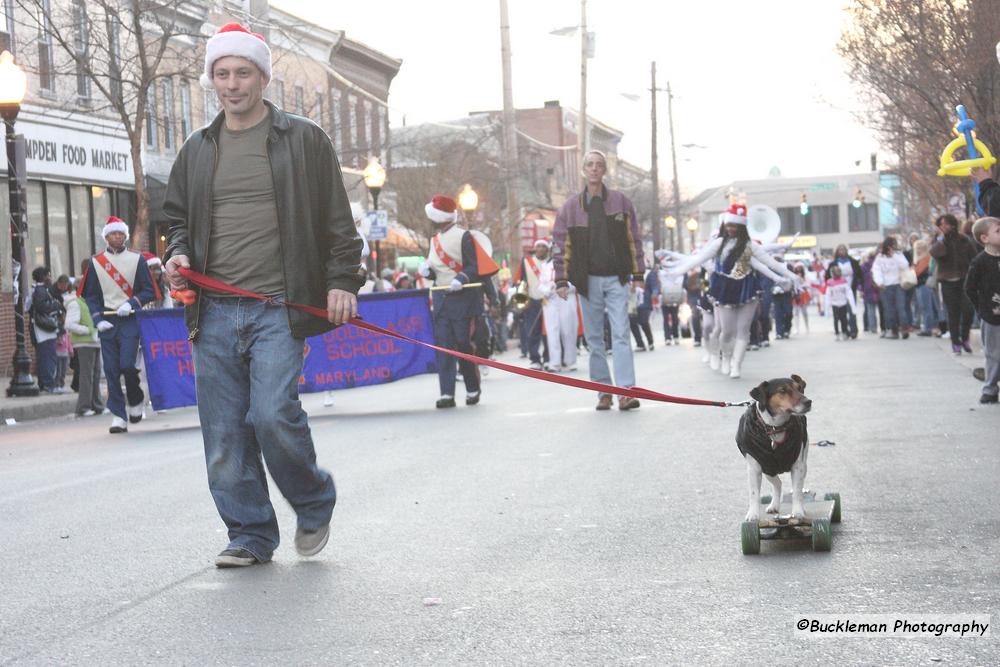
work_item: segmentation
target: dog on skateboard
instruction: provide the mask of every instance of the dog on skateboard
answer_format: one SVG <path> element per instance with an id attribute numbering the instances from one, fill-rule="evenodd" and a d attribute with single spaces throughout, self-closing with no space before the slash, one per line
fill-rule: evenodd
<path id="1" fill-rule="evenodd" d="M 763 475 L 772 485 L 772 498 L 765 511 L 771 515 L 779 512 L 782 485 L 779 474 L 791 472 L 792 496 L 792 516 L 799 518 L 805 517 L 803 502 L 803 490 L 807 467 L 808 441 L 806 414 L 810 411 L 811 401 L 804 393 L 807 383 L 799 376 L 794 374 L 789 378 L 779 378 L 763 381 L 749 393 L 754 402 L 742 415 L 735 440 L 746 461 L 749 490 L 749 502 L 746 521 L 760 520 L 760 489 Z"/>

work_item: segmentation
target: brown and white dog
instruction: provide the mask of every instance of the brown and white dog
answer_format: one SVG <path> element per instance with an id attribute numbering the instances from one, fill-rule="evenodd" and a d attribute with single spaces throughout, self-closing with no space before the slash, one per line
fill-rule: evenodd
<path id="1" fill-rule="evenodd" d="M 806 382 L 794 373 L 790 378 L 778 378 L 764 381 L 749 393 L 754 400 L 741 418 L 735 442 L 746 460 L 749 489 L 749 503 L 746 521 L 757 521 L 760 517 L 760 489 L 762 475 L 766 476 L 772 487 L 772 500 L 766 509 L 766 513 L 777 513 L 780 507 L 782 486 L 779 475 L 790 471 L 792 486 L 792 516 L 804 518 L 803 489 L 807 468 L 808 440 L 805 415 L 811 409 L 811 401 L 804 393 Z"/>

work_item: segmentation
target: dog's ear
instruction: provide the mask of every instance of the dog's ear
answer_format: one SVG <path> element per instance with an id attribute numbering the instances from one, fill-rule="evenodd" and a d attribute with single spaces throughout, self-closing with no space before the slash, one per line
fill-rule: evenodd
<path id="1" fill-rule="evenodd" d="M 806 387 L 806 383 L 803 378 L 795 374 L 791 374 L 791 379 L 797 384 L 799 392 L 804 392 Z"/>
<path id="2" fill-rule="evenodd" d="M 763 381 L 761 384 L 754 388 L 748 394 L 762 406 L 766 404 L 767 390 L 769 385 L 768 381 Z"/>

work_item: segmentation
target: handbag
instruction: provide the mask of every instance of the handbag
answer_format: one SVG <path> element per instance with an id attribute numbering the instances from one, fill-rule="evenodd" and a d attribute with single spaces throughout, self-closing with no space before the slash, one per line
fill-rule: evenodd
<path id="1" fill-rule="evenodd" d="M 59 327 L 59 321 L 56 313 L 32 312 L 32 319 L 35 325 L 41 330 L 49 333 L 56 332 Z"/>
<path id="2" fill-rule="evenodd" d="M 905 269 L 901 269 L 899 281 L 900 285 L 904 290 L 908 290 L 917 285 L 918 280 L 915 271 L 911 265 Z"/>

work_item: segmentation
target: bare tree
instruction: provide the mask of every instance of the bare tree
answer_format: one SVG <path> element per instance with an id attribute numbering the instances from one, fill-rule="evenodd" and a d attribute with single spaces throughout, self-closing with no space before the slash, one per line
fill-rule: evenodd
<path id="1" fill-rule="evenodd" d="M 977 123 L 979 137 L 1000 150 L 1000 111 L 997 100 L 1000 71 L 996 58 L 995 44 L 1000 32 L 1000 1 L 988 0 L 855 0 L 848 10 L 853 19 L 851 27 L 842 35 L 838 48 L 868 108 L 867 120 L 897 159 L 904 192 L 912 194 L 906 200 L 908 223 L 918 226 L 944 204 L 950 191 L 967 190 L 968 182 L 936 177 L 939 155 L 951 137 L 950 131 L 956 121 L 955 106 L 963 103 Z"/>
<path id="2" fill-rule="evenodd" d="M 28 59 L 26 70 L 40 77 L 50 77 L 59 103 L 70 110 L 85 107 L 89 113 L 105 114 L 121 122 L 129 140 L 137 204 L 134 236 L 142 242 L 146 239 L 149 220 L 148 200 L 142 156 L 143 136 L 147 123 L 156 122 L 156 109 L 148 109 L 149 92 L 161 79 L 177 76 L 197 79 L 202 67 L 201 57 L 192 57 L 192 52 L 201 50 L 203 41 L 198 31 L 204 18 L 193 14 L 186 0 L 14 0 L 20 11 L 15 13 L 17 23 L 29 29 L 21 32 L 36 35 L 38 57 Z M 64 84 L 69 80 L 76 81 L 72 87 Z"/>

